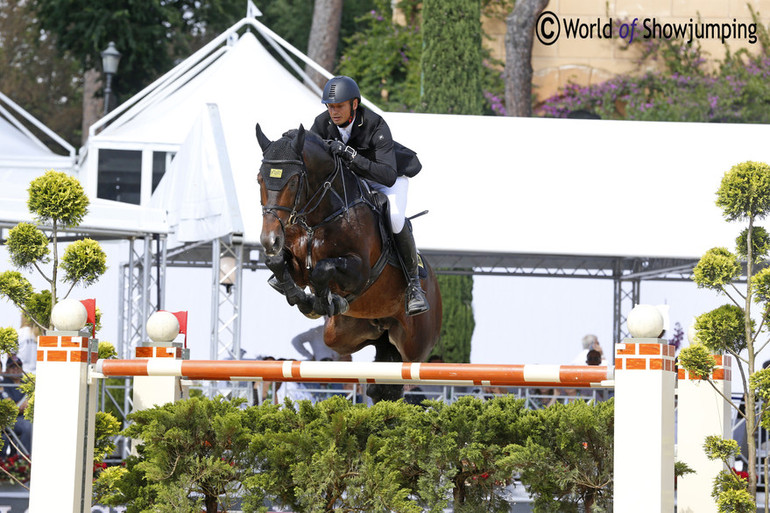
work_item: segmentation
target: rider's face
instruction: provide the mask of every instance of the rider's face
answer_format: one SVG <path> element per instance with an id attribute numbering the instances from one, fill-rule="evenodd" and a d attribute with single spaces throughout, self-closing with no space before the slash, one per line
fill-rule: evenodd
<path id="1" fill-rule="evenodd" d="M 349 121 L 352 116 L 353 112 L 350 101 L 346 101 L 344 102 L 327 104 L 328 111 L 334 124 L 339 126 Z M 352 103 L 355 105 L 357 101 L 355 98 Z"/>

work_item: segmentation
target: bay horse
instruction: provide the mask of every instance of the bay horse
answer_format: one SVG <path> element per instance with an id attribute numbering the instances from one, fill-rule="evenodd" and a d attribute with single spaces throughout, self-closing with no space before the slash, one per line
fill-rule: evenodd
<path id="1" fill-rule="evenodd" d="M 376 346 L 375 361 L 396 361 L 415 362 L 425 360 L 438 339 L 442 321 L 442 307 L 439 287 L 433 270 L 423 258 L 425 275 L 421 283 L 431 306 L 429 312 L 410 317 L 405 314 L 405 292 L 407 283 L 403 272 L 395 259 L 395 247 L 377 205 L 377 196 L 371 196 L 364 181 L 328 151 L 327 145 L 318 135 L 303 128 L 288 131 L 278 140 L 270 142 L 257 123 L 256 132 L 263 156 L 258 178 L 263 215 L 263 223 L 260 240 L 267 258 L 267 266 L 274 274 L 270 284 L 285 296 L 287 301 L 309 317 L 325 316 L 324 340 L 327 345 L 341 355 L 348 355 L 368 345 Z M 370 386 L 368 393 L 376 400 L 401 396 L 402 387 Z"/>

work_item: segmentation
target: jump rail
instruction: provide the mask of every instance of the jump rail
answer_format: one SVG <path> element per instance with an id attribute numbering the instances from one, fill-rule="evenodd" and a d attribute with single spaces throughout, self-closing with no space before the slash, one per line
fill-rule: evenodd
<path id="1" fill-rule="evenodd" d="M 193 380 L 326 382 L 347 383 L 411 384 L 506 386 L 512 387 L 565 386 L 580 388 L 613 388 L 614 369 L 604 366 L 461 364 L 439 363 L 275 361 L 252 361 L 176 360 L 169 357 L 131 360 L 98 360 L 94 369 L 94 377 L 151 376 L 182 377 Z"/>

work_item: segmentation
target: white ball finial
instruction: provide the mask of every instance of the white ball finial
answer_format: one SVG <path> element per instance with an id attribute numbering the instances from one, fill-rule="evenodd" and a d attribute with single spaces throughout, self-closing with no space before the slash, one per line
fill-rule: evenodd
<path id="1" fill-rule="evenodd" d="M 650 305 L 636 305 L 629 314 L 627 320 L 627 324 L 628 330 L 632 337 L 637 338 L 658 338 L 664 328 L 664 319 L 657 307 Z"/>
<path id="2" fill-rule="evenodd" d="M 65 299 L 55 304 L 51 313 L 51 322 L 54 326 L 56 330 L 63 331 L 78 331 L 85 326 L 87 319 L 87 311 L 85 307 L 80 301 L 73 299 Z"/>
<path id="3" fill-rule="evenodd" d="M 170 342 L 174 340 L 179 333 L 180 329 L 179 323 L 176 317 L 171 312 L 159 311 L 152 314 L 149 318 L 147 322 L 146 328 L 148 336 L 155 342 Z"/>

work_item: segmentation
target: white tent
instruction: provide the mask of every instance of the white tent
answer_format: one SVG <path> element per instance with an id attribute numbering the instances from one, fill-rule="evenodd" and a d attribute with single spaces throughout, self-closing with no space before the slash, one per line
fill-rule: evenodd
<path id="1" fill-rule="evenodd" d="M 424 168 L 410 183 L 409 214 L 428 208 L 431 214 L 414 221 L 418 245 L 426 249 L 492 253 L 509 252 L 545 255 L 601 255 L 697 258 L 706 250 L 719 244 L 733 248 L 737 229 L 724 221 L 714 201 L 723 174 L 736 164 L 749 160 L 770 162 L 770 151 L 766 143 L 770 134 L 769 125 L 682 123 L 564 119 L 486 117 L 388 113 L 386 118 L 396 139 L 417 151 Z"/>
<path id="2" fill-rule="evenodd" d="M 27 208 L 27 191 L 30 181 L 50 169 L 71 174 L 79 178 L 75 148 L 6 96 L 0 92 L 0 184 L 0 227 L 10 227 L 21 221 L 33 221 L 32 217 Z M 79 228 L 80 232 L 115 235 L 151 232 L 164 234 L 167 230 L 163 212 L 99 199 L 92 195 L 88 214 Z M 59 153 L 48 148 L 41 140 L 42 135 L 48 137 L 54 144 Z"/>
<path id="3" fill-rule="evenodd" d="M 234 27 L 149 87 L 132 103 L 104 118 L 104 129 L 88 139 L 88 156 L 83 165 L 89 192 L 96 197 L 100 178 L 98 152 L 113 150 L 138 151 L 144 155 L 164 152 L 170 156 L 164 179 L 158 186 L 153 200 L 150 186 L 152 171 L 145 163 L 152 163 L 152 156 L 143 156 L 141 204 L 156 206 L 168 211 L 176 241 L 206 240 L 232 232 L 253 234 L 261 229 L 261 222 L 256 175 L 262 157 L 255 135 L 255 124 L 271 125 L 274 136 L 281 135 L 276 131 L 305 124 L 321 106 L 319 96 L 291 75 L 259 42 L 253 33 L 246 32 L 238 36 L 238 29 L 253 22 L 247 19 Z M 232 218 L 221 215 L 231 206 L 238 212 L 242 224 L 230 225 Z M 222 180 L 233 185 L 229 190 L 236 193 L 224 202 L 220 185 Z M 214 224 L 221 228 L 212 232 Z M 212 126 L 211 115 L 217 119 Z"/>
<path id="4" fill-rule="evenodd" d="M 0 204 L 6 204 L 6 200 L 22 196 L 26 199 L 25 191 L 31 179 L 42 174 L 47 168 L 72 173 L 75 163 L 75 148 L 69 144 L 4 94 L 0 92 L 0 182 L 3 186 L 0 190 Z M 42 142 L 40 137 L 48 136 L 53 141 L 58 152 L 53 151 Z"/>

